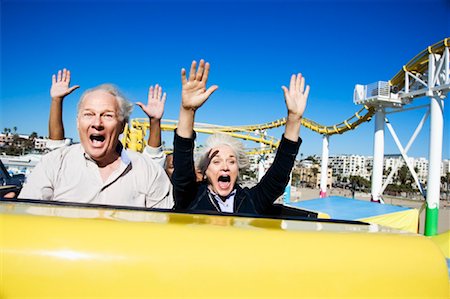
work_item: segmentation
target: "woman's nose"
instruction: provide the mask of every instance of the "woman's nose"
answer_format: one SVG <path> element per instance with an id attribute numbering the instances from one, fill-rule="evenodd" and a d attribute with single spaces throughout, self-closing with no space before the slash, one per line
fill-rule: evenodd
<path id="1" fill-rule="evenodd" d="M 222 163 L 222 169 L 224 170 L 228 170 L 229 168 L 229 166 L 227 162 L 225 161 L 223 162 Z"/>

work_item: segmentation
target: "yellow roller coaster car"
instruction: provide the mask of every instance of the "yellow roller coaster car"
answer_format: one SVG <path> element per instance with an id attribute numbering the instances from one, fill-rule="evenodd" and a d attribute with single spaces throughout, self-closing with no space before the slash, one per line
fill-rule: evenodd
<path id="1" fill-rule="evenodd" d="M 287 215 L 285 219 L 271 219 L 246 216 L 229 216 L 190 214 L 106 206 L 60 205 L 56 203 L 21 200 L 9 201 L 0 199 L 0 298 L 230 298 L 417 298 L 449 298 L 449 283 L 446 261 L 440 249 L 427 237 L 360 222 L 321 220 Z"/>

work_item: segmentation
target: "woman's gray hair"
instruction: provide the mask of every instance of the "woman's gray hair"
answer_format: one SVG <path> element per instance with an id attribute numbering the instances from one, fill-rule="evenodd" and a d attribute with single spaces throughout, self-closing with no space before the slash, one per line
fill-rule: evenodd
<path id="1" fill-rule="evenodd" d="M 239 169 L 240 170 L 248 166 L 249 162 L 247 155 L 244 150 L 244 146 L 241 142 L 229 135 L 224 133 L 216 133 L 207 138 L 205 146 L 201 154 L 197 160 L 196 166 L 205 174 L 207 168 L 210 162 L 209 156 L 212 149 L 217 147 L 221 145 L 226 145 L 230 147 L 233 151 L 235 153 Z"/>
<path id="2" fill-rule="evenodd" d="M 78 114 L 80 111 L 81 105 L 86 95 L 92 92 L 99 90 L 103 91 L 110 94 L 114 96 L 118 104 L 119 108 L 119 119 L 127 124 L 133 108 L 133 105 L 120 91 L 115 85 L 111 84 L 103 84 L 87 90 L 82 94 L 82 95 L 78 103 Z"/>

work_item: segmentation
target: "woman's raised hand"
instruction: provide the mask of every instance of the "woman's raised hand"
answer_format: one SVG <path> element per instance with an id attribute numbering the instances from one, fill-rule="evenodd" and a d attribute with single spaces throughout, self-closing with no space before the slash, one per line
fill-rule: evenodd
<path id="1" fill-rule="evenodd" d="M 206 88 L 209 72 L 210 64 L 201 59 L 197 70 L 197 62 L 195 61 L 192 62 L 189 74 L 189 78 L 186 77 L 186 71 L 184 68 L 181 70 L 182 88 L 182 109 L 195 111 L 204 104 L 211 94 L 218 89 L 217 85 L 210 86 L 207 90 Z"/>
<path id="2" fill-rule="evenodd" d="M 305 110 L 310 88 L 309 85 L 305 86 L 305 78 L 300 73 L 297 75 L 293 74 L 291 77 L 289 88 L 282 86 L 283 91 L 287 109 L 288 109 L 288 118 L 294 118 L 300 120 L 302 117 Z"/>

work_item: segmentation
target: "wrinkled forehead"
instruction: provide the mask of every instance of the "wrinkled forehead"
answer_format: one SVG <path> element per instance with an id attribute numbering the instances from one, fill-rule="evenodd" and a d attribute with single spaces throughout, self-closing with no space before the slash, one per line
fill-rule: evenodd
<path id="1" fill-rule="evenodd" d="M 111 94 L 105 91 L 101 90 L 96 90 L 86 94 L 80 103 L 79 108 L 81 110 L 88 110 L 115 111 L 115 112 L 119 111 L 119 107 L 116 97 Z"/>
<path id="2" fill-rule="evenodd" d="M 232 147 L 228 145 L 224 144 L 213 147 L 210 151 L 208 157 L 211 159 L 215 157 L 226 158 L 232 157 L 236 157 L 236 154 Z"/>

